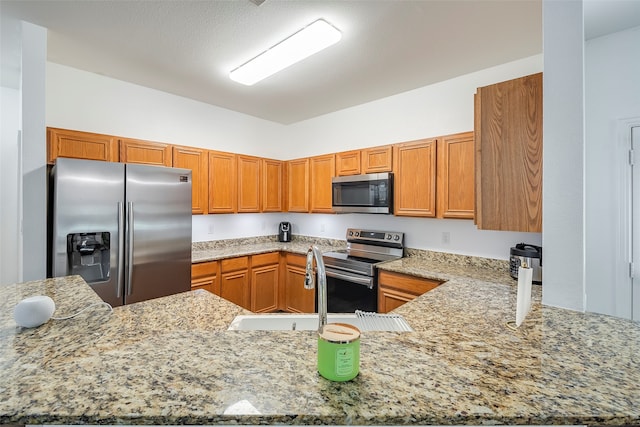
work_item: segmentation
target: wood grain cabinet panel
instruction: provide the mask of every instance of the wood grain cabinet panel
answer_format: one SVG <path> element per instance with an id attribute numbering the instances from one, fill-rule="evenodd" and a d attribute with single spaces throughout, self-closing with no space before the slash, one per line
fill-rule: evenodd
<path id="1" fill-rule="evenodd" d="M 401 216 L 436 217 L 436 139 L 425 139 L 395 145 L 393 150 L 394 168 L 394 215 Z"/>
<path id="2" fill-rule="evenodd" d="M 51 164 L 59 157 L 118 162 L 119 159 L 117 137 L 109 135 L 55 128 L 47 128 L 47 161 Z"/>
<path id="3" fill-rule="evenodd" d="M 362 150 L 362 173 L 367 174 L 372 173 L 392 172 L 393 164 L 392 160 L 393 158 L 392 152 L 393 154 L 392 145 L 387 146 L 373 147 Z"/>
<path id="4" fill-rule="evenodd" d="M 332 177 L 335 176 L 335 154 L 319 156 L 310 158 L 310 212 L 319 213 L 332 213 Z"/>
<path id="5" fill-rule="evenodd" d="M 191 290 L 199 289 L 203 289 L 220 296 L 219 270 L 219 261 L 208 261 L 210 262 L 196 263 L 192 264 L 191 271 Z"/>
<path id="6" fill-rule="evenodd" d="M 307 158 L 301 159 L 291 160 L 287 162 L 287 210 L 291 212 L 309 212 L 309 159 Z"/>
<path id="7" fill-rule="evenodd" d="M 261 187 L 262 195 L 261 199 L 262 203 L 262 212 L 279 212 L 283 211 L 284 172 L 283 161 L 268 159 L 262 159 L 262 176 Z"/>
<path id="8" fill-rule="evenodd" d="M 208 154 L 207 150 L 190 147 L 177 146 L 173 146 L 173 167 L 179 168 L 190 169 L 192 173 L 192 214 L 208 214 Z"/>
<path id="9" fill-rule="evenodd" d="M 237 155 L 237 174 L 238 178 L 237 185 L 237 212 L 243 213 L 254 212 L 260 212 L 261 178 L 261 158 L 243 155 Z"/>
<path id="10" fill-rule="evenodd" d="M 307 313 L 316 313 L 315 304 L 316 289 L 309 290 L 304 288 L 305 270 L 306 257 L 302 255 L 292 254 L 287 253 L 285 259 L 285 270 L 283 286 L 283 309 L 288 312 Z"/>
<path id="11" fill-rule="evenodd" d="M 475 96 L 475 146 L 476 223 L 480 229 L 532 232 L 541 232 L 542 226 L 542 72 L 520 78 L 484 87 L 478 89 Z"/>
<path id="12" fill-rule="evenodd" d="M 456 218 L 473 219 L 475 208 L 474 190 L 475 186 L 474 177 L 474 132 L 467 132 L 437 138 L 437 218 Z"/>
<path id="13" fill-rule="evenodd" d="M 335 172 L 336 176 L 340 176 L 357 175 L 362 173 L 361 164 L 361 150 L 355 150 L 351 151 L 343 152 L 335 154 Z"/>
<path id="14" fill-rule="evenodd" d="M 225 299 L 242 307 L 250 310 L 250 290 L 249 285 L 250 281 L 249 270 L 249 258 L 245 256 L 220 261 L 220 296 Z"/>
<path id="15" fill-rule="evenodd" d="M 120 162 L 125 163 L 133 163 L 164 166 L 171 167 L 173 163 L 172 160 L 172 146 L 168 144 L 156 142 L 131 139 L 119 139 L 119 150 Z"/>
<path id="16" fill-rule="evenodd" d="M 216 151 L 209 151 L 209 208 L 209 213 L 235 213 L 237 208 L 237 190 L 238 186 L 237 173 L 237 163 L 235 154 Z"/>
<path id="17" fill-rule="evenodd" d="M 251 291 L 251 311 L 256 312 L 273 312 L 278 310 L 279 303 L 280 261 L 280 254 L 276 252 L 256 255 L 251 256 L 251 281 L 250 285 Z"/>
<path id="18" fill-rule="evenodd" d="M 417 277 L 404 274 L 379 270 L 378 275 L 378 311 L 382 313 L 386 313 L 415 298 L 437 287 L 443 282 L 435 280 Z"/>

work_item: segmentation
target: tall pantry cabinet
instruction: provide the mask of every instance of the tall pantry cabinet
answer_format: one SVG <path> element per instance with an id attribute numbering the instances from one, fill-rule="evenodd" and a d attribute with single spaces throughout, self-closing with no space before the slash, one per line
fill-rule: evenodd
<path id="1" fill-rule="evenodd" d="M 520 78 L 484 87 L 479 88 L 475 96 L 475 146 L 476 223 L 479 229 L 532 232 L 542 232 L 542 72 Z"/>

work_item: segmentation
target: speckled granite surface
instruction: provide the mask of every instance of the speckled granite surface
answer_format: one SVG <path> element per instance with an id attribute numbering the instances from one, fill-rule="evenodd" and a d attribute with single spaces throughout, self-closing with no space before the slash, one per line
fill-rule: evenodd
<path id="1" fill-rule="evenodd" d="M 95 424 L 343 424 L 367 425 L 576 424 L 640 425 L 640 324 L 606 316 L 573 312 L 540 305 L 540 287 L 534 287 L 534 306 L 526 322 L 515 332 L 504 325 L 515 316 L 515 282 L 505 273 L 500 277 L 429 262 L 425 265 L 414 259 L 388 263 L 382 268 L 410 270 L 431 277 L 434 273 L 449 281 L 398 309 L 416 331 L 409 333 L 366 332 L 362 335 L 360 376 L 348 383 L 331 383 L 316 373 L 316 335 L 309 331 L 274 332 L 226 331 L 227 324 L 243 310 L 205 291 L 189 292 L 114 309 L 112 314 L 100 308 L 68 321 L 52 321 L 36 329 L 22 329 L 14 324 L 11 312 L 17 301 L 26 296 L 45 293 L 55 298 L 61 315 L 100 300 L 78 277 L 0 287 L 0 424 L 84 423 Z"/>
<path id="2" fill-rule="evenodd" d="M 278 242 L 276 236 L 266 236 L 256 238 L 238 239 L 204 242 L 197 242 L 192 245 L 192 262 L 196 263 L 235 257 L 278 251 L 282 251 L 302 254 L 306 254 L 311 244 L 315 244 L 323 252 L 344 248 L 346 247 L 346 242 L 337 240 L 316 238 L 312 238 L 304 236 L 293 236 L 291 242 Z"/>

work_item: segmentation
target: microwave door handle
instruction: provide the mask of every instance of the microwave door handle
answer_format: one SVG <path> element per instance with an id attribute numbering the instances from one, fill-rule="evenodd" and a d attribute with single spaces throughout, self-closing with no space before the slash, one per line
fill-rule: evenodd
<path id="1" fill-rule="evenodd" d="M 341 273 L 331 270 L 326 270 L 326 276 L 334 278 L 351 282 L 360 285 L 366 286 L 370 289 L 373 289 L 373 278 L 369 277 L 360 277 Z"/>

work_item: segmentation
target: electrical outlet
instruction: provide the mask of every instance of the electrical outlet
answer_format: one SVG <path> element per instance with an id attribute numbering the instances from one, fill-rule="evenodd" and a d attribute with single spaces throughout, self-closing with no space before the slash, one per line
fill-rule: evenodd
<path id="1" fill-rule="evenodd" d="M 320 226 L 320 232 L 323 233 L 325 232 L 325 225 L 323 222 Z"/>
<path id="2" fill-rule="evenodd" d="M 442 243 L 445 244 L 449 244 L 450 242 L 450 232 L 442 232 Z"/>
<path id="3" fill-rule="evenodd" d="M 213 224 L 209 224 L 208 229 L 208 234 L 214 234 L 214 226 Z"/>

